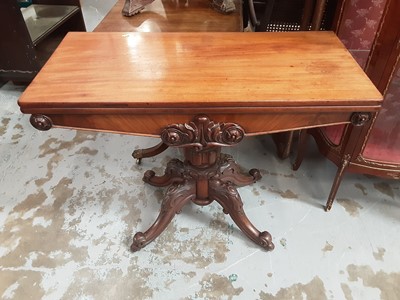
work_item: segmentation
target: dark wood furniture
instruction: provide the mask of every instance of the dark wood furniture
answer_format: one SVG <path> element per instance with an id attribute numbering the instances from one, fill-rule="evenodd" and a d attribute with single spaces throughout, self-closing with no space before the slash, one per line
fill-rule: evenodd
<path id="1" fill-rule="evenodd" d="M 256 33 L 96 33 L 69 33 L 51 59 L 21 96 L 19 104 L 23 113 L 31 114 L 31 124 L 39 130 L 47 130 L 54 126 L 161 137 L 161 144 L 135 153 L 137 158 L 155 155 L 168 146 L 184 148 L 184 161 L 174 159 L 169 162 L 164 175 L 158 177 L 151 171 L 145 172 L 144 181 L 156 186 L 168 186 L 158 219 L 147 231 L 136 233 L 131 249 L 138 250 L 156 238 L 187 202 L 205 205 L 217 200 L 246 236 L 269 251 L 274 247 L 269 232 L 259 232 L 246 217 L 237 187 L 250 184 L 260 178 L 260 173 L 254 169 L 243 175 L 232 157 L 221 154 L 221 146 L 232 146 L 240 142 L 245 135 L 249 136 L 325 125 L 351 122 L 376 113 L 381 105 L 381 95 L 332 32 Z"/>
<path id="2" fill-rule="evenodd" d="M 244 0 L 244 7 L 248 7 L 244 12 L 248 11 L 248 17 L 255 29 L 255 31 L 264 31 L 279 32 L 283 31 L 328 30 L 331 28 L 334 13 L 336 9 L 337 0 L 251 0 Z"/>
<path id="3" fill-rule="evenodd" d="M 295 170 L 299 167 L 303 158 L 306 145 L 306 137 L 307 133 L 311 134 L 316 141 L 320 152 L 338 166 L 337 172 L 325 208 L 328 212 L 331 208 L 341 181 L 345 172 L 355 172 L 390 178 L 400 179 L 400 122 L 398 111 L 400 96 L 400 19 L 398 15 L 400 8 L 400 1 L 388 0 L 382 17 L 381 22 L 366 65 L 365 71 L 372 81 L 385 96 L 382 109 L 378 114 L 373 114 L 363 127 L 358 127 L 357 123 L 309 130 L 301 132 L 298 150 L 298 156 L 294 165 Z"/>
<path id="4" fill-rule="evenodd" d="M 243 31 L 242 10 L 239 0 L 235 0 L 237 11 L 228 15 L 221 14 L 213 10 L 210 6 L 208 1 L 201 0 L 181 1 L 168 1 L 164 0 L 156 1 L 148 5 L 138 14 L 132 17 L 126 17 L 121 14 L 125 1 L 119 0 L 116 4 L 96 28 L 95 31 L 102 32 L 198 32 L 207 31 L 212 32 L 229 31 L 227 32 Z"/>
<path id="5" fill-rule="evenodd" d="M 0 81 L 5 81 L 12 80 L 20 82 L 28 82 L 32 80 L 50 56 L 59 43 L 68 31 L 86 31 L 85 26 L 80 5 L 79 0 L 63 0 L 59 1 L 51 0 L 35 0 L 32 5 L 21 10 L 16 0 L 0 0 L 0 39 L 1 43 L 0 52 Z"/>

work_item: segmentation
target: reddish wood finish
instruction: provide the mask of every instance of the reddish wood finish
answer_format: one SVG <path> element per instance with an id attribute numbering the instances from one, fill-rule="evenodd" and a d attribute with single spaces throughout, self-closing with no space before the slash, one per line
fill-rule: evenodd
<path id="1" fill-rule="evenodd" d="M 34 114 L 30 120 L 36 128 L 46 130 L 54 126 L 156 136 L 161 137 L 163 144 L 144 151 L 147 156 L 161 152 L 166 145 L 185 148 L 185 162 L 172 160 L 164 176 L 157 176 L 151 171 L 146 172 L 144 181 L 157 186 L 168 186 L 160 214 L 156 221 L 146 232 L 135 235 L 132 250 L 138 250 L 159 235 L 182 207 L 190 200 L 202 206 L 217 201 L 247 236 L 267 250 L 273 249 L 270 233 L 258 231 L 245 216 L 242 202 L 236 188 L 256 181 L 260 176 L 258 170 L 251 170 L 249 175 L 243 175 L 234 161 L 220 154 L 220 147 L 235 145 L 245 136 L 327 125 L 354 122 L 355 116 L 374 115 L 378 110 L 383 98 L 332 32 L 288 32 L 278 33 L 70 33 L 19 100 L 22 112 Z"/>
<path id="2" fill-rule="evenodd" d="M 175 214 L 180 212 L 184 205 L 190 201 L 202 206 L 210 204 L 215 200 L 223 207 L 224 213 L 229 214 L 241 230 L 252 240 L 267 250 L 274 250 L 271 236 L 267 231 L 261 232 L 257 230 L 244 213 L 242 200 L 236 188 L 251 184 L 261 178 L 260 172 L 255 169 L 250 170 L 249 175 L 241 174 L 240 168 L 230 156 L 220 154 L 221 146 L 235 144 L 243 138 L 244 134 L 243 130 L 235 124 L 216 124 L 203 115 L 197 117 L 189 124 L 173 124 L 165 128 L 161 138 L 166 145 L 173 146 L 179 145 L 185 147 L 185 162 L 175 159 L 170 161 L 163 176 L 156 176 L 153 171 L 146 171 L 143 180 L 153 186 L 164 187 L 168 186 L 162 205 L 160 213 L 153 225 L 145 232 L 139 232 L 134 235 L 131 251 L 137 251 L 152 241 L 168 226 Z"/>
<path id="3" fill-rule="evenodd" d="M 130 114 L 129 109 L 140 109 L 140 114 L 151 108 L 151 113 L 168 114 L 168 110 L 183 113 L 192 113 L 193 109 L 221 109 L 223 113 L 235 111 L 237 107 L 246 107 L 249 111 L 258 112 L 262 109 L 274 111 L 288 109 L 292 113 L 299 110 L 310 111 L 326 110 L 334 112 L 353 111 L 355 106 L 367 111 L 375 111 L 379 108 L 381 96 L 361 69 L 355 63 L 348 52 L 332 32 L 254 33 L 74 33 L 69 34 L 44 68 L 19 100 L 23 112 L 30 113 L 34 111 L 68 114 L 93 114 L 103 109 L 103 114 Z"/>

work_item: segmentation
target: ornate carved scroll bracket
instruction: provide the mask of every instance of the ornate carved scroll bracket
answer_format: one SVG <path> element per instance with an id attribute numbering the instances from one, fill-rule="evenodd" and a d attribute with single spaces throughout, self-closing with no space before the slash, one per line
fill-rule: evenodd
<path id="1" fill-rule="evenodd" d="M 30 120 L 31 125 L 35 128 L 42 131 L 46 131 L 52 128 L 53 124 L 51 119 L 48 116 L 40 114 L 33 114 L 35 115 L 31 115 Z"/>
<path id="2" fill-rule="evenodd" d="M 372 114 L 368 112 L 356 112 L 358 113 L 353 113 L 350 120 L 353 125 L 356 126 L 362 126 L 370 120 L 371 120 Z"/>
<path id="3" fill-rule="evenodd" d="M 239 143 L 243 138 L 245 134 L 244 129 L 240 126 L 234 123 L 216 123 L 212 121 L 206 115 L 197 115 L 192 122 L 181 124 L 176 124 L 168 125 L 161 133 L 161 138 L 164 143 L 169 146 L 194 147 L 201 149 L 213 146 L 230 146 Z"/>

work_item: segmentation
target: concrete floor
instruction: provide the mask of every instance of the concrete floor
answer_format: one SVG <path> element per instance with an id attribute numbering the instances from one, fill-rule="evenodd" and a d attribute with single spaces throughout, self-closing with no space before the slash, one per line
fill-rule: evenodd
<path id="1" fill-rule="evenodd" d="M 39 132 L 29 124 L 29 116 L 20 113 L 17 102 L 23 88 L 8 83 L 0 89 L 0 268 L 0 294 L 2 299 L 261 299 L 400 299 L 400 238 L 400 182 L 351 174 L 345 176 L 332 211 L 327 214 L 322 208 L 330 189 L 336 168 L 317 152 L 313 142 L 300 170 L 294 173 L 290 167 L 290 160 L 281 161 L 276 158 L 274 146 L 269 136 L 249 137 L 236 148 L 226 148 L 224 152 L 231 153 L 244 169 L 259 167 L 264 178 L 253 185 L 239 189 L 247 215 L 258 229 L 271 232 L 276 248 L 271 252 L 264 251 L 247 239 L 216 203 L 205 207 L 189 205 L 173 221 L 161 236 L 139 252 L 131 253 L 129 247 L 133 234 L 139 230 L 146 230 L 158 214 L 163 190 L 142 184 L 141 178 L 145 170 L 153 169 L 160 174 L 170 158 L 180 155 L 176 149 L 169 149 L 157 157 L 143 160 L 142 165 L 136 165 L 130 155 L 133 149 L 157 144 L 157 139 L 61 129 Z M 93 29 L 108 9 L 96 2 L 82 1 L 89 31 Z"/>

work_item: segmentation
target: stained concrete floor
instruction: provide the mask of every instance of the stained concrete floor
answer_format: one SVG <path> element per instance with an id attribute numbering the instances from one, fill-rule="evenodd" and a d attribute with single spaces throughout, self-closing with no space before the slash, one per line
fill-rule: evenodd
<path id="1" fill-rule="evenodd" d="M 235 157 L 244 169 L 258 167 L 264 176 L 258 183 L 239 189 L 247 215 L 260 230 L 269 230 L 276 246 L 273 252 L 266 252 L 247 239 L 216 203 L 205 207 L 189 205 L 176 217 L 164 233 L 141 251 L 134 253 L 128 251 L 132 236 L 137 230 L 145 230 L 155 219 L 158 213 L 163 190 L 145 185 L 141 180 L 144 170 L 151 169 L 161 173 L 168 160 L 181 154 L 173 148 L 156 157 L 144 160 L 138 166 L 130 156 L 134 148 L 153 146 L 157 139 L 61 129 L 39 132 L 29 124 L 29 116 L 20 113 L 16 102 L 24 88 L 8 83 L 0 89 L 0 292 L 2 299 L 275 299 L 400 299 L 400 238 L 400 181 L 346 174 L 331 212 L 327 213 L 322 208 L 330 188 L 336 168 L 318 153 L 313 142 L 301 169 L 295 173 L 290 167 L 290 160 L 282 161 L 276 158 L 274 146 L 269 136 L 247 138 L 237 147 L 223 149 Z M 87 1 L 83 1 L 88 28 L 93 29 L 101 18 L 97 14 L 100 10 Z"/>

